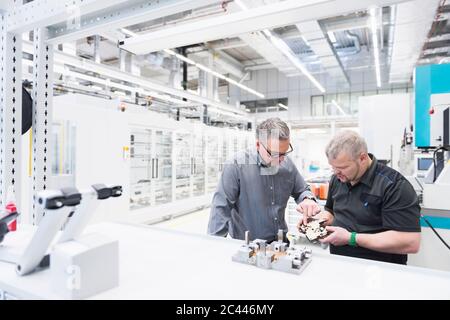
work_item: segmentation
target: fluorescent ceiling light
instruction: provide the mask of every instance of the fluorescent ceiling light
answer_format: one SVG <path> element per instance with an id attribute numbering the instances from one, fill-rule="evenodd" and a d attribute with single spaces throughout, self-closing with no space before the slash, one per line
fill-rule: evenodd
<path id="1" fill-rule="evenodd" d="M 277 37 L 273 36 L 270 32 L 270 36 L 269 38 L 272 42 L 299 70 L 314 84 L 319 91 L 323 93 L 326 91 L 325 89 L 312 75 L 300 61 L 292 52 L 288 45 L 282 40 Z"/>
<path id="2" fill-rule="evenodd" d="M 301 38 L 305 43 L 306 44 L 309 46 L 309 43 L 307 39 L 306 40 L 306 36 L 305 38 L 302 34 L 301 37 Z"/>
<path id="3" fill-rule="evenodd" d="M 234 0 L 234 1 L 236 4 L 237 5 L 243 10 L 247 10 L 249 8 L 240 0 Z"/>
<path id="4" fill-rule="evenodd" d="M 336 43 L 337 41 L 333 31 L 330 31 L 327 33 L 329 38 L 332 43 Z"/>
<path id="5" fill-rule="evenodd" d="M 136 92 L 145 95 L 160 99 L 164 101 L 171 102 L 178 105 L 192 105 L 186 101 L 185 101 L 168 96 L 170 95 L 160 94 L 156 92 L 149 91 L 139 87 L 132 87 L 125 85 L 113 82 L 108 79 L 103 79 L 88 75 L 83 74 L 76 72 L 71 71 L 67 68 L 56 66 L 54 68 L 54 72 L 60 73 L 71 77 L 80 79 L 88 81 L 109 87 L 119 89 L 126 91 Z M 113 93 L 121 95 L 125 95 L 122 91 L 117 91 Z M 103 90 L 100 86 L 93 85 L 91 88 L 97 88 Z M 68 82 L 74 82 L 76 81 L 70 80 Z M 77 81 L 76 84 L 80 84 Z"/>
<path id="6" fill-rule="evenodd" d="M 331 102 L 343 115 L 347 115 L 343 110 L 339 104 L 333 99 Z"/>
<path id="7" fill-rule="evenodd" d="M 113 92 L 115 95 L 122 96 L 126 96 L 126 93 L 122 91 L 115 91 Z"/>
<path id="8" fill-rule="evenodd" d="M 164 49 L 164 53 L 165 52 L 168 54 L 172 55 L 185 62 L 192 65 L 196 65 L 196 62 L 180 54 L 179 54 L 172 50 L 168 49 Z"/>
<path id="9" fill-rule="evenodd" d="M 281 103 L 278 103 L 278 106 L 285 109 L 286 110 L 288 110 L 288 107 Z"/>
<path id="10" fill-rule="evenodd" d="M 294 54 L 287 44 L 282 40 L 272 34 L 271 30 L 265 29 L 262 32 L 264 33 L 277 49 L 281 51 L 291 62 L 295 66 L 318 88 L 320 92 L 324 93 L 326 91 L 322 85 L 318 82 L 306 68 Z M 243 11 L 248 10 L 248 7 L 240 1 L 234 1 Z M 305 40 L 306 43 L 306 39 Z"/>
<path id="11" fill-rule="evenodd" d="M 381 78 L 380 69 L 379 52 L 379 48 L 377 31 L 377 8 L 371 8 L 370 11 L 370 21 L 372 36 L 373 48 L 375 67 L 377 86 L 377 87 L 381 87 Z"/>
<path id="12" fill-rule="evenodd" d="M 90 87 L 95 90 L 101 91 L 102 89 L 103 91 L 103 88 L 99 86 L 93 85 L 90 86 Z"/>
<path id="13" fill-rule="evenodd" d="M 137 34 L 131 31 L 124 28 L 122 28 L 119 30 L 123 32 L 123 33 L 132 37 L 138 36 Z"/>
<path id="14" fill-rule="evenodd" d="M 265 98 L 264 94 L 258 92 L 244 85 L 213 70 L 186 57 L 177 53 L 174 51 L 170 49 L 164 49 L 164 52 L 168 54 L 172 55 L 183 61 L 187 63 L 195 66 L 199 69 L 211 74 L 216 77 L 224 80 L 231 84 L 232 84 L 244 90 L 261 98 Z"/>
<path id="15" fill-rule="evenodd" d="M 304 130 L 305 134 L 325 134 L 329 133 L 324 129 L 316 128 L 307 128 L 305 129 Z"/>

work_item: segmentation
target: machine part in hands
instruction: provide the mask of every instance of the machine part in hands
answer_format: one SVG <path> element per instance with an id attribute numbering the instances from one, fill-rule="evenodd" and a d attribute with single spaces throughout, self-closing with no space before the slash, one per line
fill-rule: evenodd
<path id="1" fill-rule="evenodd" d="M 306 224 L 307 225 L 301 224 L 299 227 L 299 232 L 303 233 L 310 242 L 317 242 L 317 240 L 321 239 L 327 236 L 328 233 L 323 223 L 326 222 L 326 219 L 312 219 L 311 221 Z"/>

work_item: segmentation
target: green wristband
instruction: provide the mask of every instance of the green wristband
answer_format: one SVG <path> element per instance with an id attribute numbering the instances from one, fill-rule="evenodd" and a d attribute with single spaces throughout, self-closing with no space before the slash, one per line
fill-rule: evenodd
<path id="1" fill-rule="evenodd" d="M 352 232 L 348 243 L 350 246 L 355 247 L 357 246 L 356 237 L 356 232 Z"/>

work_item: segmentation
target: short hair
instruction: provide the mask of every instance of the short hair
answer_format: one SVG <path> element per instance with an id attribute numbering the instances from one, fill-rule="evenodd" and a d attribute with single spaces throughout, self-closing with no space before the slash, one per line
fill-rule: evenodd
<path id="1" fill-rule="evenodd" d="M 256 131 L 256 140 L 266 140 L 269 138 L 281 140 L 288 140 L 290 137 L 290 130 L 287 124 L 279 118 L 275 117 L 276 118 L 269 118 L 264 121 L 257 126 Z"/>
<path id="2" fill-rule="evenodd" d="M 338 155 L 342 152 L 344 152 L 351 156 L 353 160 L 357 159 L 361 153 L 367 153 L 368 151 L 367 145 L 363 137 L 362 137 L 356 132 L 349 130 L 345 130 L 336 134 L 328 144 L 326 148 L 326 156 L 330 159 L 336 159 Z"/>

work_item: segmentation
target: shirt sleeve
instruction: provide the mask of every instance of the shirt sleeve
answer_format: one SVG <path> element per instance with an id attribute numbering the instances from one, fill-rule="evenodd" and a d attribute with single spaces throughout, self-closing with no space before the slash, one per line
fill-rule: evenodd
<path id="1" fill-rule="evenodd" d="M 417 195 L 410 183 L 406 179 L 402 178 L 397 182 L 388 187 L 383 197 L 382 212 L 382 225 L 387 229 L 406 232 L 421 232 L 420 223 L 420 207 Z"/>
<path id="2" fill-rule="evenodd" d="M 335 185 L 335 181 L 336 179 L 334 175 L 333 175 L 330 180 L 329 184 L 329 188 L 326 203 L 324 209 L 334 215 L 333 208 L 333 200 L 332 196 L 333 192 L 333 189 Z"/>
<path id="3" fill-rule="evenodd" d="M 229 224 L 231 220 L 231 210 L 235 207 L 239 194 L 239 189 L 238 167 L 235 163 L 224 164 L 224 169 L 216 191 L 213 197 L 208 226 L 208 234 L 213 235 L 227 237 L 229 230 Z"/>
<path id="4" fill-rule="evenodd" d="M 297 204 L 298 204 L 303 201 L 305 197 L 310 197 L 315 198 L 314 194 L 311 192 L 310 187 L 305 181 L 301 175 L 300 174 L 297 168 L 294 165 L 294 173 L 295 177 L 293 191 L 292 189 L 291 195 L 295 200 Z"/>

